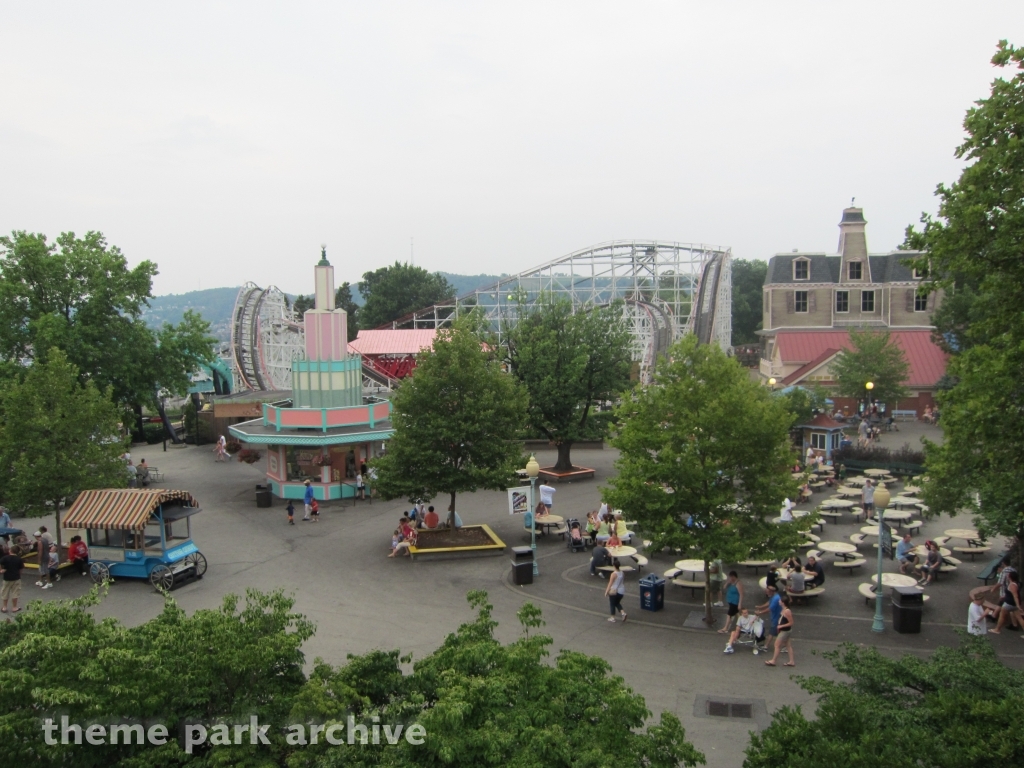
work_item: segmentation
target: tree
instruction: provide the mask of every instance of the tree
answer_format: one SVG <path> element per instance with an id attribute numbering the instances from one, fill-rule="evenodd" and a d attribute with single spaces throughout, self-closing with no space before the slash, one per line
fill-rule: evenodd
<path id="1" fill-rule="evenodd" d="M 214 339 L 208 335 L 209 327 L 196 313 L 186 313 L 181 323 L 153 332 L 142 319 L 142 310 L 152 296 L 152 281 L 157 265 L 145 260 L 131 270 L 118 247 L 108 246 L 101 232 L 88 232 L 82 239 L 69 232 L 63 233 L 50 245 L 44 235 L 17 231 L 0 240 L 0 357 L 8 362 L 35 358 L 38 352 L 57 347 L 78 367 L 81 377 L 112 388 L 114 401 L 139 415 L 143 406 L 157 407 L 160 387 L 180 396 L 187 392 L 189 375 L 200 363 L 212 361 Z"/>
<path id="2" fill-rule="evenodd" d="M 950 768 L 969 768 L 986 763 L 1014 765 L 1024 760 L 1024 740 L 1020 722 L 1024 701 L 1024 672 L 1003 666 L 989 643 L 982 638 L 966 638 L 958 648 L 939 646 L 929 659 L 908 655 L 891 660 L 875 649 L 848 645 L 824 654 L 849 682 L 814 677 L 797 679 L 803 689 L 818 697 L 815 718 L 809 721 L 799 708 L 784 707 L 773 714 L 773 723 L 764 731 L 752 735 L 743 768 L 772 768 L 781 765 L 916 768 L 923 765 Z"/>
<path id="3" fill-rule="evenodd" d="M 457 493 L 483 489 L 500 490 L 508 486 L 522 462 L 521 448 L 517 440 L 527 412 L 528 398 L 520 384 L 502 371 L 493 344 L 484 344 L 474 329 L 474 316 L 460 319 L 453 327 L 439 331 L 431 350 L 420 354 L 413 375 L 396 391 L 392 403 L 392 420 L 396 429 L 384 456 L 371 462 L 379 472 L 377 487 L 385 500 L 406 496 L 411 500 L 428 499 L 442 493 L 450 495 L 449 524 L 453 522 Z"/>
<path id="4" fill-rule="evenodd" d="M 572 445 L 584 435 L 592 408 L 600 402 L 616 400 L 628 386 L 631 366 L 631 333 L 622 318 L 621 306 L 598 307 L 574 312 L 571 302 L 543 300 L 530 308 L 520 301 L 517 323 L 506 329 L 506 361 L 513 376 L 523 384 L 529 394 L 528 422 L 532 432 L 543 434 L 557 446 L 559 456 L 554 471 L 568 472 L 573 470 L 570 453 Z"/>
<path id="5" fill-rule="evenodd" d="M 949 326 L 956 331 L 948 371 L 953 387 L 937 394 L 945 438 L 942 446 L 925 443 L 930 481 L 925 487 L 925 500 L 934 512 L 972 511 L 981 531 L 1017 537 L 1019 554 L 1024 546 L 1024 492 L 1006 478 L 1006 468 L 1024 465 L 1024 415 L 1020 407 L 1024 393 L 1019 377 L 1024 357 L 1024 267 L 1020 245 L 1024 239 L 1024 51 L 1001 41 L 991 63 L 1017 72 L 994 80 L 988 97 L 969 110 L 963 124 L 967 135 L 955 155 L 968 163 L 955 184 L 938 186 L 939 207 L 937 217 L 922 216 L 923 230 L 907 229 L 907 245 L 926 251 L 914 265 L 929 272 L 929 288 L 953 295 Z"/>
<path id="6" fill-rule="evenodd" d="M 422 268 L 396 261 L 393 266 L 381 268 L 364 274 L 358 288 L 366 303 L 359 311 L 361 329 L 372 329 L 400 318 L 419 309 L 454 298 L 454 289 L 440 273 L 431 273 Z"/>
<path id="7" fill-rule="evenodd" d="M 832 374 L 837 382 L 839 395 L 861 399 L 867 397 L 868 391 L 865 386 L 869 381 L 875 385 L 870 392 L 871 399 L 896 407 L 899 400 L 907 397 L 910 393 L 904 385 L 909 377 L 909 365 L 902 350 L 893 342 L 889 331 L 879 332 L 869 330 L 859 331 L 851 329 L 849 335 L 852 348 L 840 352 L 830 366 Z"/>
<path id="8" fill-rule="evenodd" d="M 756 344 L 760 341 L 755 332 L 763 327 L 763 288 L 767 273 L 767 262 L 760 260 L 751 260 L 733 259 L 732 264 L 732 345 Z"/>
<path id="9" fill-rule="evenodd" d="M 801 541 L 795 524 L 772 524 L 785 497 L 793 497 L 798 487 L 790 472 L 793 456 L 788 433 L 793 420 L 781 400 L 751 380 L 745 370 L 715 345 L 699 345 L 692 334 L 673 345 L 665 362 L 657 368 L 652 386 L 637 390 L 619 407 L 620 433 L 611 443 L 621 451 L 615 465 L 619 472 L 602 495 L 613 507 L 621 508 L 638 521 L 656 550 L 666 546 L 685 552 L 692 551 L 705 560 L 705 588 L 706 621 L 713 624 L 709 564 L 717 559 L 732 563 L 765 554 L 789 553 Z"/>
<path id="10" fill-rule="evenodd" d="M 354 302 L 351 290 L 351 284 L 346 281 L 335 291 L 335 303 L 337 307 L 346 311 L 348 317 L 347 326 L 348 341 L 350 342 L 356 338 L 359 329 L 358 320 L 359 307 Z M 297 319 L 301 322 L 306 311 L 315 307 L 315 299 L 313 295 L 298 295 L 293 305 L 293 310 Z"/>
<path id="11" fill-rule="evenodd" d="M 812 384 L 808 387 L 794 386 L 786 392 L 778 394 L 787 409 L 794 417 L 794 425 L 800 425 L 805 424 L 811 420 L 816 413 L 826 412 L 827 408 L 827 393 L 820 385 Z"/>
<path id="12" fill-rule="evenodd" d="M 56 533 L 58 548 L 61 543 L 60 509 L 64 502 L 84 489 L 125 487 L 128 480 L 124 462 L 118 457 L 124 452 L 124 442 L 119 438 L 120 414 L 108 391 L 102 393 L 93 381 L 80 383 L 79 372 L 62 351 L 55 348 L 45 358 L 31 364 L 22 381 L 12 381 L 0 394 L 0 485 L 7 501 L 13 508 L 37 515 L 46 514 L 48 503 L 56 516 Z"/>

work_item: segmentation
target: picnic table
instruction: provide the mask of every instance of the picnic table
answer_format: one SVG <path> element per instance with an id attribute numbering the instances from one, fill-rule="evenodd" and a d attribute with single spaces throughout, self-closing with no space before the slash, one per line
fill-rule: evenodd
<path id="1" fill-rule="evenodd" d="M 877 536 L 879 527 L 877 523 L 863 526 L 860 530 L 862 533 L 868 536 Z M 897 529 L 891 526 L 889 526 L 891 532 L 894 536 L 898 533 Z"/>
<path id="2" fill-rule="evenodd" d="M 851 554 L 856 553 L 856 548 L 853 544 L 842 542 L 829 541 L 818 543 L 817 547 L 820 551 L 838 555 L 844 559 Z"/>
<path id="3" fill-rule="evenodd" d="M 841 486 L 836 489 L 836 494 L 843 497 L 857 497 L 861 496 L 862 492 L 860 489 L 846 486 Z"/>
<path id="4" fill-rule="evenodd" d="M 551 528 L 560 526 L 564 522 L 564 518 L 562 516 L 551 514 L 540 516 L 539 514 L 535 519 L 536 524 L 542 528 L 544 533 L 550 532 Z"/>
<path id="5" fill-rule="evenodd" d="M 852 478 L 847 478 L 845 482 L 847 486 L 863 486 L 869 478 L 865 477 L 850 477 Z"/>
<path id="6" fill-rule="evenodd" d="M 684 573 L 690 573 L 695 574 L 697 573 L 704 574 L 704 561 L 696 559 L 686 559 L 675 562 L 675 567 Z"/>
<path id="7" fill-rule="evenodd" d="M 824 509 L 847 509 L 854 506 L 854 502 L 843 499 L 829 499 L 822 502 L 820 506 Z"/>
<path id="8" fill-rule="evenodd" d="M 908 485 L 896 494 L 899 496 L 907 496 L 917 494 L 921 492 L 922 488 L 920 486 Z"/>
<path id="9" fill-rule="evenodd" d="M 607 547 L 608 554 L 612 557 L 617 558 L 629 557 L 637 554 L 637 549 L 630 546 L 623 545 L 616 547 Z"/>
<path id="10" fill-rule="evenodd" d="M 950 538 L 962 539 L 969 542 L 974 541 L 978 541 L 980 538 L 977 530 L 971 529 L 949 529 L 944 531 L 944 535 Z"/>
<path id="11" fill-rule="evenodd" d="M 912 513 L 908 511 L 896 510 L 888 510 L 888 509 L 883 512 L 883 520 L 894 520 L 898 522 L 904 522 L 909 521 L 912 517 Z"/>
<path id="12" fill-rule="evenodd" d="M 912 550 L 912 552 L 920 557 L 926 557 L 928 553 L 924 545 L 919 545 Z M 939 555 L 944 558 L 951 555 L 951 550 L 944 547 L 939 547 Z"/>
<path id="13" fill-rule="evenodd" d="M 886 572 L 882 574 L 882 585 L 885 587 L 909 587 L 918 585 L 915 577 L 903 574 Z M 877 585 L 878 575 L 874 573 L 871 577 L 872 583 Z"/>
<path id="14" fill-rule="evenodd" d="M 921 500 L 913 497 L 901 496 L 897 495 L 891 499 L 890 503 L 895 507 L 916 506 L 921 503 Z"/>
<path id="15" fill-rule="evenodd" d="M 864 470 L 864 474 L 873 477 L 880 477 L 888 475 L 889 471 L 885 469 L 877 468 L 872 468 Z"/>

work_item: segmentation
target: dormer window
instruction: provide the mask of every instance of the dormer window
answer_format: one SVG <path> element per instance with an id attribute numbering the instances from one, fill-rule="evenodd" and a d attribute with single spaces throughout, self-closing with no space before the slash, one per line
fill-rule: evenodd
<path id="1" fill-rule="evenodd" d="M 809 280 L 809 261 L 806 259 L 796 259 L 793 263 L 793 274 L 794 280 Z"/>
<path id="2" fill-rule="evenodd" d="M 926 270 L 915 268 L 912 271 L 912 275 L 913 279 L 917 280 L 921 280 L 927 278 L 927 274 Z"/>
<path id="3" fill-rule="evenodd" d="M 851 280 L 862 280 L 862 263 L 853 261 L 848 263 L 848 278 Z"/>

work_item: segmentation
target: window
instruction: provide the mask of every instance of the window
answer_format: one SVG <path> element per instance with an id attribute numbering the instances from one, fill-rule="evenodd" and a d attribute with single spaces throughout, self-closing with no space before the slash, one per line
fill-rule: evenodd
<path id="1" fill-rule="evenodd" d="M 862 279 L 862 262 L 850 262 L 848 265 L 848 276 L 850 280 L 858 280 Z"/>
<path id="2" fill-rule="evenodd" d="M 914 312 L 923 312 L 927 311 L 928 297 L 927 295 L 916 294 L 914 298 Z"/>
<path id="3" fill-rule="evenodd" d="M 794 311 L 800 313 L 806 313 L 808 310 L 808 291 L 794 291 Z"/>
<path id="4" fill-rule="evenodd" d="M 873 313 L 875 310 L 875 291 L 861 291 L 861 311 L 865 313 Z"/>
<path id="5" fill-rule="evenodd" d="M 849 291 L 836 291 L 836 307 L 835 311 L 838 313 L 845 313 L 849 312 Z"/>
<path id="6" fill-rule="evenodd" d="M 809 262 L 805 259 L 799 259 L 793 262 L 794 267 L 794 280 L 809 280 Z"/>
<path id="7" fill-rule="evenodd" d="M 833 450 L 839 450 L 842 436 L 842 433 L 838 432 L 834 432 L 831 436 L 831 446 Z"/>
<path id="8" fill-rule="evenodd" d="M 811 447 L 816 450 L 826 450 L 826 433 L 811 433 Z"/>
<path id="9" fill-rule="evenodd" d="M 912 275 L 913 279 L 918 280 L 923 279 L 927 277 L 927 271 L 916 268 L 912 269 Z"/>

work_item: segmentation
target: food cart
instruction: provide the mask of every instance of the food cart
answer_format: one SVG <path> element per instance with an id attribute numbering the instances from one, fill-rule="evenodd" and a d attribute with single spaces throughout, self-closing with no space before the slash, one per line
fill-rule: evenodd
<path id="1" fill-rule="evenodd" d="M 202 510 L 188 491 L 156 489 L 103 489 L 82 492 L 70 507 L 63 521 L 64 529 L 81 529 L 89 549 L 90 576 L 97 584 L 118 577 L 145 578 L 159 590 L 168 590 L 191 578 L 202 578 L 207 569 L 207 561 L 192 541 L 191 517 Z"/>

